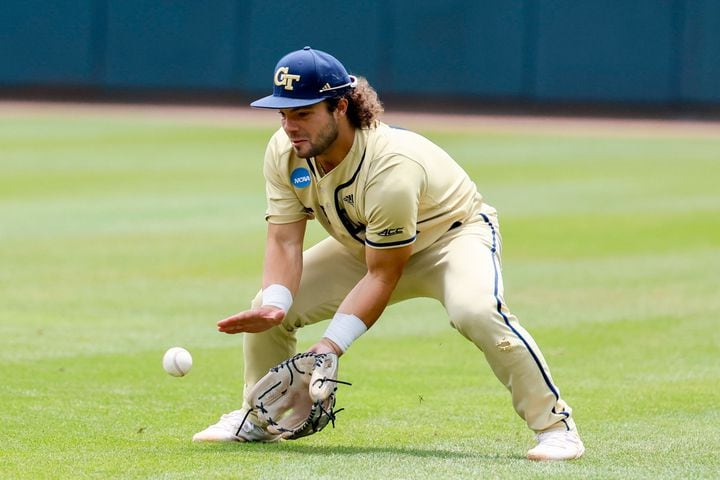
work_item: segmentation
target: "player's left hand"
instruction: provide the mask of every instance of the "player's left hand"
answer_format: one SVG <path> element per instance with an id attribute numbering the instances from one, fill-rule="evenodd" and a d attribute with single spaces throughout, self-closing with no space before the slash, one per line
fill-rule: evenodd
<path id="1" fill-rule="evenodd" d="M 318 354 L 324 354 L 331 353 L 337 355 L 339 358 L 343 353 L 339 346 L 327 338 L 323 338 L 308 349 L 308 352 Z"/>
<path id="2" fill-rule="evenodd" d="M 277 307 L 267 306 L 244 311 L 231 316 L 217 322 L 218 331 L 230 334 L 243 333 L 243 332 L 252 333 L 257 333 L 262 332 L 281 323 L 285 316 L 285 312 Z"/>
<path id="3" fill-rule="evenodd" d="M 311 353 L 300 353 L 274 367 L 251 388 L 246 396 L 246 402 L 257 415 L 257 425 L 271 433 L 286 439 L 296 439 L 319 432 L 329 423 L 335 426 L 336 414 L 341 410 L 335 410 L 335 393 L 339 384 L 351 385 L 350 383 L 337 380 L 338 360 L 336 356 L 331 354 L 316 355 Z"/>

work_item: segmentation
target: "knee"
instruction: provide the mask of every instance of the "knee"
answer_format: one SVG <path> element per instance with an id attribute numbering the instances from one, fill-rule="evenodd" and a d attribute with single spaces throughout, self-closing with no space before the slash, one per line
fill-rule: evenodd
<path id="1" fill-rule="evenodd" d="M 474 328 L 495 321 L 498 316 L 498 306 L 495 298 L 491 296 L 481 296 L 461 303 L 456 303 L 448 307 L 448 312 L 452 326 L 462 333 L 469 328 Z"/>
<path id="2" fill-rule="evenodd" d="M 499 303 L 494 296 L 481 296 L 447 309 L 452 327 L 483 350 L 488 346 L 495 345 L 499 339 L 507 334 L 507 321 L 509 314 L 503 305 Z"/>

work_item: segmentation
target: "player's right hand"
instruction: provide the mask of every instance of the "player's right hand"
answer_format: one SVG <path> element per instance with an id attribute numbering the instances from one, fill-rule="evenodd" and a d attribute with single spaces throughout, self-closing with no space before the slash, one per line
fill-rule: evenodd
<path id="1" fill-rule="evenodd" d="M 232 334 L 247 332 L 248 333 L 257 333 L 262 332 L 281 323 L 285 316 L 285 311 L 279 308 L 271 306 L 262 306 L 262 307 L 241 312 L 226 318 L 217 322 L 218 331 L 225 333 Z"/>

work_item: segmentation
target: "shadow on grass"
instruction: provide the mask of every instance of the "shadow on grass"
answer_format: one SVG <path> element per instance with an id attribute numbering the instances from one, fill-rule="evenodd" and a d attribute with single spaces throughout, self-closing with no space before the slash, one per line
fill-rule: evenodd
<path id="1" fill-rule="evenodd" d="M 192 451 L 204 450 L 211 451 L 214 455 L 224 451 L 231 455 L 242 451 L 256 453 L 275 453 L 294 454 L 311 456 L 318 455 L 325 457 L 329 455 L 348 456 L 381 455 L 388 455 L 402 457 L 431 458 L 440 459 L 471 459 L 515 460 L 522 457 L 514 456 L 509 456 L 478 452 L 467 452 L 443 449 L 437 449 L 406 447 L 356 446 L 340 445 L 313 445 L 301 444 L 288 441 L 277 443 L 242 443 L 220 444 L 192 444 Z"/>

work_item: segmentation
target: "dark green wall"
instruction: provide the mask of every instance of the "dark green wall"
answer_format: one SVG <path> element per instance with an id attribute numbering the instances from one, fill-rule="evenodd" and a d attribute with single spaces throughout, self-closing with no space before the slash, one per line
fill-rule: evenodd
<path id="1" fill-rule="evenodd" d="M 353 73 L 365 75 L 382 94 L 446 96 L 533 102 L 594 102 L 675 105 L 720 104 L 720 0 L 448 0 L 438 1 L 412 0 L 340 2 L 327 1 L 149 0 L 3 0 L 0 6 L 0 87 L 89 87 L 109 93 L 116 89 L 164 89 L 255 94 L 269 92 L 272 71 L 279 56 L 307 45 L 334 53 Z"/>

